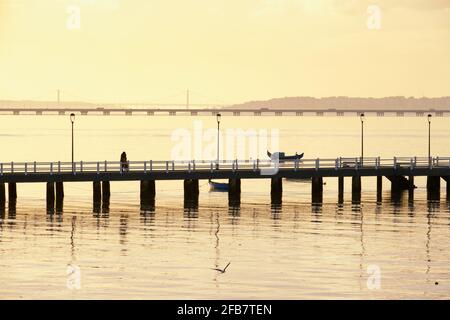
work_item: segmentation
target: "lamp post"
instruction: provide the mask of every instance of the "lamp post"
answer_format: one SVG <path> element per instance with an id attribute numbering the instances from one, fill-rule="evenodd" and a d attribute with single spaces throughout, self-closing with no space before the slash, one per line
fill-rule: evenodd
<path id="1" fill-rule="evenodd" d="M 71 157 L 72 167 L 72 171 L 74 171 L 74 128 L 75 114 L 73 113 L 70 114 L 71 128 L 71 136 L 72 148 Z"/>
<path id="2" fill-rule="evenodd" d="M 428 121 L 428 158 L 429 166 L 431 166 L 431 119 L 432 115 L 430 114 L 429 113 L 427 117 Z"/>
<path id="3" fill-rule="evenodd" d="M 361 164 L 363 164 L 364 150 L 364 117 L 365 117 L 364 113 L 362 113 L 360 114 L 361 128 Z"/>
<path id="4" fill-rule="evenodd" d="M 219 163 L 220 145 L 220 125 L 221 115 L 219 112 L 216 116 L 217 124 L 217 159 L 216 168 L 218 171 L 219 167 Z"/>

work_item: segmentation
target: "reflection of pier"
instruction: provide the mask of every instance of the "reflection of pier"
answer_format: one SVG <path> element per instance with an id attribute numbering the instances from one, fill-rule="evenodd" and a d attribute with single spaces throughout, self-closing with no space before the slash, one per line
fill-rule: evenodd
<path id="1" fill-rule="evenodd" d="M 104 212 L 108 212 L 111 194 L 109 185 L 113 181 L 140 181 L 140 198 L 142 207 L 147 210 L 154 211 L 156 189 L 154 184 L 158 180 L 184 180 L 184 199 L 186 208 L 197 208 L 199 201 L 199 179 L 229 179 L 229 203 L 233 206 L 239 206 L 241 195 L 241 179 L 270 179 L 272 204 L 282 204 L 282 178 L 303 179 L 311 179 L 311 197 L 313 203 L 321 203 L 323 198 L 323 177 L 338 177 L 339 202 L 343 203 L 345 177 L 352 178 L 352 202 L 358 203 L 361 198 L 361 177 L 377 177 L 377 201 L 381 201 L 382 189 L 382 178 L 385 177 L 391 181 L 391 190 L 394 195 L 408 189 L 411 199 L 414 192 L 414 176 L 427 176 L 427 193 L 430 200 L 440 199 L 440 190 L 441 178 L 447 182 L 447 199 L 450 199 L 450 157 L 420 158 L 392 158 L 394 159 L 367 158 L 306 159 L 285 161 L 261 160 L 220 161 L 218 165 L 216 161 L 138 161 L 128 162 L 128 167 L 119 162 L 61 162 L 39 163 L 35 162 L 17 163 L 0 163 L 0 205 L 4 207 L 7 198 L 5 184 L 8 184 L 8 198 L 10 205 L 14 205 L 17 198 L 17 183 L 47 183 L 47 208 L 54 208 L 56 203 L 56 211 L 62 211 L 62 201 L 64 197 L 64 182 L 93 182 L 93 193 L 94 211 L 100 211 L 100 202 Z"/>
<path id="2" fill-rule="evenodd" d="M 116 115 L 129 116 L 208 116 L 220 114 L 227 116 L 295 116 L 299 117 L 304 116 L 335 116 L 339 117 L 348 116 L 358 116 L 363 113 L 368 116 L 387 117 L 391 116 L 400 117 L 422 117 L 431 114 L 437 117 L 450 116 L 450 109 L 365 109 L 357 108 L 339 109 L 308 108 L 284 109 L 255 108 L 241 109 L 221 107 L 212 107 L 204 106 L 192 108 L 178 107 L 165 108 L 157 107 L 145 107 L 135 106 L 133 107 L 101 107 L 95 108 L 91 107 L 87 108 L 49 108 L 30 108 L 4 107 L 0 108 L 0 114 L 7 115 L 67 115 L 73 113 L 77 115 L 97 115 L 112 116 Z"/>

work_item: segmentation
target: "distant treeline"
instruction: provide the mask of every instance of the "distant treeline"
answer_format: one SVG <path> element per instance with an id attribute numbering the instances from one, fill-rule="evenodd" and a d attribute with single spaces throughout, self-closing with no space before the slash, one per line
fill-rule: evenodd
<path id="1" fill-rule="evenodd" d="M 433 108 L 437 109 L 450 108 L 450 97 L 426 98 L 428 97 L 417 98 L 411 97 L 395 96 L 380 98 L 365 98 L 353 97 L 340 96 L 336 97 L 326 97 L 322 98 L 306 97 L 290 97 L 278 98 L 262 101 L 252 101 L 231 106 L 234 108 L 253 108 L 257 109 L 264 108 L 282 109 L 287 108 L 336 108 L 340 109 L 353 108 L 417 108 L 429 109 Z"/>

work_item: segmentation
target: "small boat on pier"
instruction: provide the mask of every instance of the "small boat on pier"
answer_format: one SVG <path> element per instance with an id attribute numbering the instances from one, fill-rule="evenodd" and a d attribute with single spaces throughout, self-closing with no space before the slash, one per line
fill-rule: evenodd
<path id="1" fill-rule="evenodd" d="M 303 158 L 304 154 L 304 153 L 299 154 L 297 153 L 294 155 L 290 156 L 286 156 L 284 152 L 276 152 L 272 153 L 268 151 L 267 150 L 267 154 L 271 159 L 272 160 L 277 160 L 281 161 L 292 160 L 299 160 Z"/>
<path id="2" fill-rule="evenodd" d="M 228 192 L 229 188 L 229 184 L 224 182 L 217 182 L 210 180 L 209 179 L 210 191 L 223 192 Z"/>

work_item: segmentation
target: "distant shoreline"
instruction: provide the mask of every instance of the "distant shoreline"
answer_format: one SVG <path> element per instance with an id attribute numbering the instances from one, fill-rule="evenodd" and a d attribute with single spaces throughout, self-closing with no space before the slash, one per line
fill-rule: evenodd
<path id="1" fill-rule="evenodd" d="M 306 97 L 292 97 L 276 98 L 268 100 L 257 100 L 231 105 L 209 104 L 191 104 L 190 107 L 194 109 L 197 107 L 206 108 L 238 109 L 259 110 L 267 108 L 272 110 L 283 109 L 289 109 L 293 110 L 300 109 L 328 110 L 337 109 L 344 110 L 359 109 L 374 110 L 379 108 L 401 110 L 401 109 L 418 110 L 422 109 L 431 110 L 442 110 L 450 108 L 450 96 L 429 98 L 425 97 L 420 98 L 396 96 L 391 97 L 377 98 L 341 97 L 326 97 L 322 98 Z M 25 109 L 46 108 L 122 108 L 158 108 L 163 109 L 182 108 L 187 105 L 180 103 L 93 103 L 78 101 L 59 101 L 10 100 L 0 100 L 0 108 L 21 108 Z"/>

